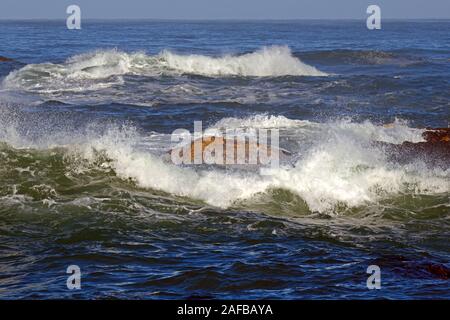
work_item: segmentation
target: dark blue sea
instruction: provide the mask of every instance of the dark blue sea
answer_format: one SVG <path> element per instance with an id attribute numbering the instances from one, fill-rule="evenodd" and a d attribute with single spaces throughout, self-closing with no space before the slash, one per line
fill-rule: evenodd
<path id="1" fill-rule="evenodd" d="M 0 62 L 0 298 L 5 299 L 178 299 L 182 298 L 233 299 L 450 299 L 448 272 L 450 265 L 450 165 L 430 166 L 422 154 L 402 162 L 393 161 L 381 145 L 421 142 L 425 127 L 447 127 L 450 119 L 450 21 L 383 21 L 381 30 L 367 30 L 365 21 L 106 21 L 82 20 L 82 30 L 68 30 L 64 21 L 0 21 L 0 56 L 12 59 Z M 290 152 L 290 158 L 266 174 L 256 167 L 192 166 L 175 165 L 163 159 L 171 147 L 171 132 L 182 127 L 193 131 L 194 121 L 203 121 L 203 128 L 259 128 L 279 130 L 280 146 Z M 66 284 L 69 265 L 78 265 L 81 271 L 81 289 L 69 290 Z M 367 268 L 372 265 L 380 267 L 381 289 L 367 289 Z"/>

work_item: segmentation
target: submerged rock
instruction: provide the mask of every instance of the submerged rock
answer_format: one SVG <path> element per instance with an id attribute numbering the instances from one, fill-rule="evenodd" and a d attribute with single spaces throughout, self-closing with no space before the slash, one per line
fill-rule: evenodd
<path id="1" fill-rule="evenodd" d="M 412 258 L 408 258 L 401 255 L 384 255 L 374 260 L 373 264 L 379 265 L 381 267 L 390 269 L 396 273 L 398 273 L 408 277 L 420 279 L 437 279 L 446 280 L 450 279 L 450 269 L 446 265 L 421 258 L 416 259 Z"/>
<path id="2" fill-rule="evenodd" d="M 12 61 L 14 60 L 3 56 L 0 56 L 0 62 L 5 62 Z"/>

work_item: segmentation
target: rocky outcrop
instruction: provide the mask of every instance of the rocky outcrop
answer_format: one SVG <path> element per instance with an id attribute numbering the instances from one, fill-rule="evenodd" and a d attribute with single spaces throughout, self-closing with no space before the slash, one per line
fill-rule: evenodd
<path id="1" fill-rule="evenodd" d="M 437 166 L 445 169 L 450 167 L 450 128 L 428 128 L 423 134 L 424 142 L 415 143 L 406 141 L 401 144 L 376 143 L 385 148 L 386 151 L 390 160 L 400 163 L 405 163 L 413 161 L 415 159 L 419 159 L 432 166 Z"/>
<path id="2" fill-rule="evenodd" d="M 231 164 L 230 161 L 234 164 L 244 164 L 239 161 L 243 160 L 244 163 L 248 163 L 252 161 L 252 159 L 256 159 L 256 164 L 260 165 L 263 162 L 258 155 L 257 150 L 263 151 L 263 154 L 267 155 L 268 159 L 272 157 L 272 152 L 278 152 L 278 157 L 280 158 L 291 155 L 289 152 L 283 149 L 279 149 L 273 148 L 268 145 L 236 139 L 233 141 L 222 137 L 208 136 L 194 141 L 189 145 L 182 147 L 173 149 L 169 151 L 170 156 L 174 153 L 180 158 L 184 156 L 183 152 L 187 152 L 190 154 L 185 158 L 193 164 L 196 156 L 196 148 L 199 148 L 198 153 L 200 155 L 202 163 L 206 163 L 205 157 L 205 153 L 209 151 L 215 156 L 213 149 L 221 149 L 223 158 L 218 160 L 219 164 Z M 232 147 L 233 155 L 227 155 L 227 147 L 228 143 Z M 245 155 L 245 159 L 238 159 L 238 154 Z M 255 157 L 251 158 L 251 152 L 254 152 Z"/>
<path id="3" fill-rule="evenodd" d="M 422 135 L 426 141 L 431 143 L 442 142 L 450 142 L 450 128 L 437 128 L 435 129 L 431 128 L 427 128 L 427 129 Z"/>
<path id="4" fill-rule="evenodd" d="M 424 142 L 415 143 L 406 141 L 401 144 L 394 144 L 382 142 L 376 142 L 375 145 L 383 148 L 388 156 L 389 160 L 402 164 L 406 164 L 418 159 L 433 167 L 450 168 L 450 128 L 427 128 L 423 134 Z M 230 162 L 242 164 L 237 157 L 238 154 L 245 154 L 245 158 L 244 163 L 249 164 L 251 158 L 250 152 L 258 149 L 264 153 L 270 158 L 273 152 L 277 152 L 280 160 L 287 159 L 291 154 L 290 152 L 282 149 L 276 149 L 266 145 L 253 142 L 236 140 L 230 141 L 222 137 L 209 136 L 192 142 L 185 146 L 172 149 L 168 153 L 170 156 L 174 155 L 178 158 L 184 158 L 183 163 L 187 163 L 195 164 L 196 151 L 197 146 L 200 150 L 197 152 L 201 158 L 201 163 L 208 163 L 205 159 L 205 154 L 211 153 L 212 149 L 219 148 L 222 150 L 223 160 L 219 159 L 220 164 L 229 164 Z M 233 155 L 227 156 L 227 144 L 232 145 Z M 259 157 L 257 157 L 257 165 L 261 164 Z M 184 156 L 185 151 L 188 155 Z"/>

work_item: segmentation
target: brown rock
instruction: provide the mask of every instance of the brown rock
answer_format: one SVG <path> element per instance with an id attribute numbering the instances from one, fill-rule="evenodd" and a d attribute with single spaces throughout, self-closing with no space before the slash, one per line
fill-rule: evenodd
<path id="1" fill-rule="evenodd" d="M 215 143 L 216 148 L 222 149 L 223 157 L 221 164 L 226 164 L 227 156 L 227 144 L 233 145 L 233 156 L 227 161 L 232 161 L 234 165 L 238 163 L 238 156 L 239 152 L 243 152 L 245 155 L 245 163 L 250 163 L 250 150 L 255 153 L 258 149 L 265 151 L 268 157 L 271 157 L 273 151 L 279 152 L 279 157 L 291 155 L 288 151 L 281 149 L 276 149 L 266 145 L 237 139 L 231 141 L 222 137 L 209 136 L 191 142 L 190 146 L 177 148 L 170 150 L 169 155 L 176 151 L 181 158 L 185 149 L 190 155 L 190 159 L 191 163 L 194 163 L 195 157 L 195 152 L 197 145 L 202 149 L 198 153 L 201 155 L 202 163 L 205 163 L 205 152 L 210 145 L 211 149 L 215 147 L 211 144 Z M 261 164 L 261 160 L 259 156 L 256 156 L 257 165 Z"/>
<path id="2" fill-rule="evenodd" d="M 0 62 L 14 61 L 11 59 L 6 57 L 0 56 Z"/>
<path id="3" fill-rule="evenodd" d="M 430 273 L 439 278 L 444 280 L 448 280 L 450 277 L 450 270 L 446 267 L 444 265 L 438 264 L 427 264 L 426 266 L 426 270 Z"/>
<path id="4" fill-rule="evenodd" d="M 438 128 L 434 129 L 430 128 L 427 128 L 427 129 L 422 135 L 426 141 L 431 143 L 442 142 L 450 142 L 450 128 Z"/>
<path id="5" fill-rule="evenodd" d="M 419 159 L 431 166 L 441 167 L 445 169 L 450 167 L 450 128 L 429 128 L 423 133 L 423 137 L 426 141 L 424 142 L 414 143 L 406 141 L 401 144 L 393 144 L 381 142 L 377 142 L 376 145 L 383 147 L 387 153 L 390 160 L 400 163 L 406 163 Z"/>

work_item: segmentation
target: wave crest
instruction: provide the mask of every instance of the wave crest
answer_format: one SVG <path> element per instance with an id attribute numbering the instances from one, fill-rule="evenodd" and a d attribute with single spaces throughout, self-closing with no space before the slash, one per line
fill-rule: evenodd
<path id="1" fill-rule="evenodd" d="M 294 75 L 292 76 L 325 76 L 326 74 L 309 65 L 302 62 L 297 58 L 293 56 L 291 50 L 285 46 L 274 46 L 270 47 L 265 47 L 255 52 L 239 56 L 209 57 L 201 55 L 179 55 L 166 51 L 161 54 L 161 56 L 169 68 L 181 71 L 187 73 L 214 76 L 232 75 L 239 76 L 257 76 L 261 77 Z"/>
<path id="2" fill-rule="evenodd" d="M 89 163 L 112 169 L 119 178 L 126 180 L 131 179 L 140 187 L 163 191 L 175 195 L 203 201 L 208 204 L 224 208 L 238 206 L 256 197 L 269 197 L 271 190 L 282 189 L 300 197 L 307 205 L 310 211 L 329 213 L 339 212 L 343 209 L 375 204 L 380 201 L 401 195 L 444 195 L 449 193 L 449 169 L 429 168 L 420 160 L 403 165 L 390 162 L 383 150 L 370 142 L 377 141 L 388 141 L 392 143 L 403 141 L 419 141 L 421 130 L 409 127 L 403 122 L 397 121 L 393 126 L 385 127 L 368 122 L 356 123 L 345 120 L 323 123 L 295 120 L 280 116 L 254 116 L 245 119 L 228 118 L 218 122 L 216 126 L 222 124 L 250 127 L 270 127 L 275 124 L 283 129 L 280 142 L 284 148 L 286 142 L 295 159 L 287 165 L 270 171 L 271 175 L 264 175 L 254 170 L 227 170 L 215 167 L 179 167 L 164 161 L 161 156 L 170 148 L 170 135 L 156 133 L 146 137 L 132 127 L 98 124 L 76 133 L 66 129 L 60 134 L 46 130 L 37 142 L 28 138 L 27 126 L 19 123 L 4 132 L 0 131 L 0 139 L 16 148 L 46 148 L 63 147 L 66 153 L 73 154 Z M 10 117 L 0 116 L 0 123 L 4 129 L 12 126 Z"/>
<path id="3" fill-rule="evenodd" d="M 167 50 L 155 55 L 147 55 L 141 52 L 129 53 L 116 50 L 103 50 L 74 56 L 60 64 L 49 63 L 31 64 L 10 73 L 3 81 L 3 86 L 7 88 L 15 88 L 28 90 L 33 92 L 48 93 L 63 91 L 82 92 L 88 90 L 96 90 L 123 82 L 122 76 L 128 74 L 132 75 L 151 76 L 191 74 L 215 77 L 222 76 L 248 76 L 261 77 L 296 76 L 325 76 L 326 74 L 309 65 L 305 64 L 293 55 L 288 47 L 277 46 L 263 48 L 255 52 L 236 56 L 211 57 L 202 55 L 185 55 L 173 53 Z"/>

